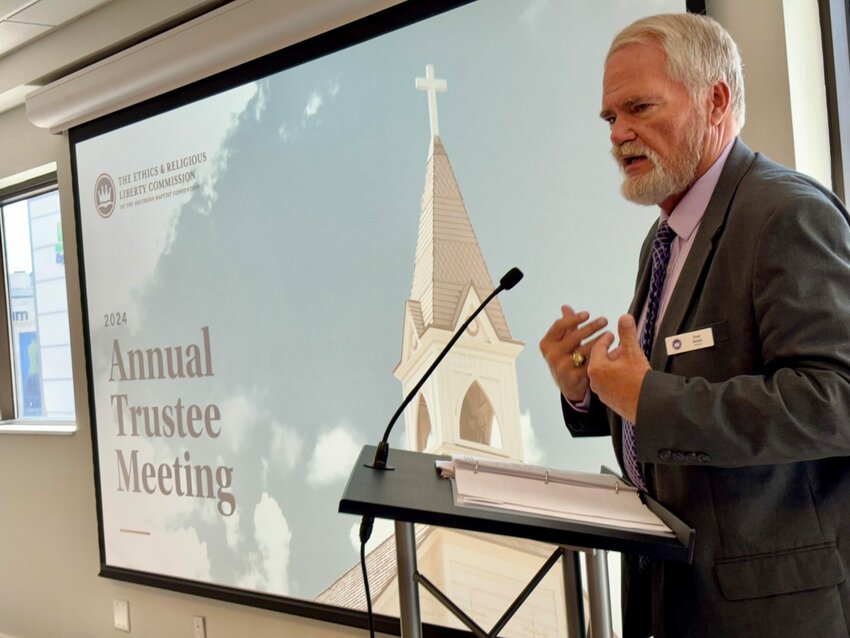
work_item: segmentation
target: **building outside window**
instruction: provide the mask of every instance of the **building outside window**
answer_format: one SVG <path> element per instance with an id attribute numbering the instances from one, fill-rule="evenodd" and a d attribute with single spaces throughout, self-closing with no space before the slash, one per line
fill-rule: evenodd
<path id="1" fill-rule="evenodd" d="M 75 415 L 63 242 L 58 193 L 54 185 L 0 198 L 0 221 L 2 225 L 2 245 L 6 290 L 7 323 L 11 348 L 8 361 L 0 361 L 0 365 L 8 365 L 11 370 L 0 378 L 12 380 L 4 383 L 14 401 L 4 401 L 2 419 L 8 421 L 68 422 L 74 420 Z"/>

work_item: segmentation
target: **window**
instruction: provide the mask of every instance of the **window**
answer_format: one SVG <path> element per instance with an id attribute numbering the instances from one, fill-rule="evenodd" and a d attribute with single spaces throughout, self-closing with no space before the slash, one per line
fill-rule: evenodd
<path id="1" fill-rule="evenodd" d="M 0 190 L 0 220 L 5 291 L 1 322 L 8 335 L 0 349 L 0 419 L 23 425 L 36 423 L 57 425 L 74 421 L 75 414 L 64 259 L 64 246 L 55 173 Z"/>
<path id="2" fill-rule="evenodd" d="M 475 380 L 468 390 L 461 407 L 460 424 L 460 439 L 498 448 L 502 448 L 500 425 L 492 405 L 479 383 Z"/>

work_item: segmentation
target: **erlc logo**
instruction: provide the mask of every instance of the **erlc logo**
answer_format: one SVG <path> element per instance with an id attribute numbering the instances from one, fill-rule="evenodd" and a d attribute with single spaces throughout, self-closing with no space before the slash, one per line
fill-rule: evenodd
<path id="1" fill-rule="evenodd" d="M 116 199 L 116 192 L 115 185 L 111 177 L 106 173 L 101 173 L 98 177 L 95 183 L 95 204 L 99 215 L 104 218 L 108 218 L 112 213 L 115 207 Z"/>

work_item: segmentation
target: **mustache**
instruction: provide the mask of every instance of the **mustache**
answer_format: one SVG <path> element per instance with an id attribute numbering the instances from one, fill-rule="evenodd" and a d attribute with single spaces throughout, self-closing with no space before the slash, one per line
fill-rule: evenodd
<path id="1" fill-rule="evenodd" d="M 649 147 L 639 142 L 633 141 L 625 142 L 618 146 L 612 146 L 610 150 L 612 156 L 619 165 L 624 158 L 641 155 L 647 157 L 654 166 L 658 166 L 661 158 Z"/>

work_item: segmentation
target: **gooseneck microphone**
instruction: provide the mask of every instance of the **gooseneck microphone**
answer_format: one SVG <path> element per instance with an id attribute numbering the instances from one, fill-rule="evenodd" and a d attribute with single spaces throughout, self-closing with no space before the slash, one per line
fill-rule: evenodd
<path id="1" fill-rule="evenodd" d="M 459 328 L 415 386 L 406 396 L 396 411 L 390 419 L 383 436 L 377 447 L 373 463 L 366 466 L 378 470 L 385 471 L 394 469 L 387 466 L 389 448 L 388 439 L 395 423 L 405 408 L 422 387 L 451 348 L 481 311 L 485 308 L 490 301 L 502 291 L 512 289 L 523 277 L 523 273 L 517 268 L 513 266 L 500 280 L 499 285 L 479 306 L 466 320 Z M 361 563 L 361 567 L 367 601 L 367 612 L 370 636 L 374 636 L 374 628 L 371 601 L 365 557 L 365 546 L 373 532 L 374 516 L 364 515 L 361 521 L 359 532 Z"/>
<path id="2" fill-rule="evenodd" d="M 479 306 L 466 320 L 459 328 L 415 386 L 407 395 L 389 421 L 383 436 L 377 447 L 375 458 L 372 465 L 366 466 L 379 470 L 392 470 L 387 465 L 388 454 L 389 450 L 388 439 L 395 423 L 405 408 L 421 388 L 451 348 L 481 311 L 486 307 L 489 302 L 503 290 L 511 290 L 523 277 L 523 273 L 517 268 L 513 266 L 500 280 L 499 285 Z"/>

